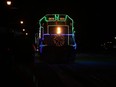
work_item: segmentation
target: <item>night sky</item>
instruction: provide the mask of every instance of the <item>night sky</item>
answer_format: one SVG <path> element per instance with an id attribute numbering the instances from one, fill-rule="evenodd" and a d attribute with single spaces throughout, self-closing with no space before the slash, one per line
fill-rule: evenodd
<path id="1" fill-rule="evenodd" d="M 113 37 L 116 36 L 115 18 L 116 13 L 115 12 L 115 6 L 114 2 L 108 1 L 104 1 L 104 2 L 100 0 L 89 1 L 77 0 L 74 1 L 70 0 L 41 0 L 43 1 L 37 0 L 12 0 L 13 2 L 12 6 L 10 7 L 6 6 L 5 4 L 5 0 L 2 0 L 0 3 L 0 18 L 2 21 L 1 20 L 0 25 L 1 27 L 6 26 L 4 27 L 12 25 L 16 27 L 20 27 L 20 24 L 19 26 L 18 21 L 22 19 L 23 20 L 25 21 L 25 28 L 27 28 L 30 33 L 34 32 L 34 29 L 39 19 L 45 15 L 45 14 L 54 13 L 52 14 L 56 13 L 61 14 L 59 13 L 67 14 L 72 18 L 73 18 L 75 23 L 74 25 L 76 32 L 76 40 L 78 44 L 84 48 L 85 47 L 92 48 L 97 47 L 101 43 L 105 41 L 109 41 L 112 40 Z"/>

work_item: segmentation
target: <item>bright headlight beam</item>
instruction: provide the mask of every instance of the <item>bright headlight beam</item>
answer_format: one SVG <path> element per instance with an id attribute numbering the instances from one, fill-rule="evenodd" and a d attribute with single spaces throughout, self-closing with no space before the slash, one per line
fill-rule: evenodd
<path id="1" fill-rule="evenodd" d="M 7 5 L 11 5 L 11 1 L 7 1 L 7 3 L 6 1 Z"/>
<path id="2" fill-rule="evenodd" d="M 59 27 L 57 27 L 57 34 L 61 34 L 61 28 Z"/>

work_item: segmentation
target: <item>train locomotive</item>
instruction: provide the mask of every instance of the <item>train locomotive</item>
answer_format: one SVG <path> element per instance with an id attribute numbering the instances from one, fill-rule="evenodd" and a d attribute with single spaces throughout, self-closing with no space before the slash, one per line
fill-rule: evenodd
<path id="1" fill-rule="evenodd" d="M 53 58 L 61 56 L 66 57 L 67 57 L 75 55 L 75 50 L 77 49 L 77 45 L 75 40 L 75 36 L 74 23 L 73 19 L 66 14 L 47 14 L 41 18 L 38 23 L 39 26 L 36 34 L 35 35 L 35 39 L 36 49 L 38 52 L 40 56 L 44 56 L 48 57 L 48 55 L 55 55 L 57 56 L 53 56 L 55 57 Z"/>

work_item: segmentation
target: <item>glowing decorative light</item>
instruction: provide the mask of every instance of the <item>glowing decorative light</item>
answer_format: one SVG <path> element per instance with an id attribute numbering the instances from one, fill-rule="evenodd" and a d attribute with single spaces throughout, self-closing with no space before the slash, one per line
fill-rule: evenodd
<path id="1" fill-rule="evenodd" d="M 25 31 L 25 29 L 22 30 Z"/>
<path id="2" fill-rule="evenodd" d="M 7 5 L 11 5 L 11 1 L 7 1 Z"/>
<path id="3" fill-rule="evenodd" d="M 28 35 L 28 33 L 25 34 Z"/>
<path id="4" fill-rule="evenodd" d="M 23 24 L 23 21 L 20 21 L 21 24 Z"/>
<path id="5" fill-rule="evenodd" d="M 59 27 L 57 27 L 57 34 L 61 34 L 61 28 Z"/>

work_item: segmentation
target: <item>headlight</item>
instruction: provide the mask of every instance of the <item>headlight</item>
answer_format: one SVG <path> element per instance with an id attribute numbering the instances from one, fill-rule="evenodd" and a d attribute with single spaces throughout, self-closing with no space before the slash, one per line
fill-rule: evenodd
<path id="1" fill-rule="evenodd" d="M 61 27 L 57 27 L 57 32 L 56 30 L 57 34 L 61 34 Z"/>

